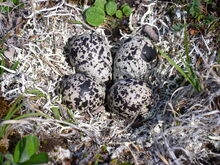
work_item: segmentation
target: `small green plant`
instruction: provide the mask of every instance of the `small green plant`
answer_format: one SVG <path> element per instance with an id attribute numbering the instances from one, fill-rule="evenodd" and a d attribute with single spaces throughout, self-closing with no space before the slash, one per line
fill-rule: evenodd
<path id="1" fill-rule="evenodd" d="M 7 13 L 11 11 L 13 9 L 11 5 L 3 4 L 5 5 L 0 5 L 0 13 Z M 25 5 L 23 3 L 18 0 L 10 0 L 8 1 L 13 2 L 11 3 L 15 6 L 23 7 Z M 0 0 L 0 4 L 2 2 L 7 2 L 7 0 Z"/>
<path id="2" fill-rule="evenodd" d="M 10 108 L 7 114 L 3 119 L 4 120 L 10 120 L 17 111 L 21 109 L 23 105 L 22 102 L 23 97 L 18 97 Z M 8 127 L 8 125 L 0 125 L 0 138 L 5 138 L 6 134 L 6 131 Z"/>
<path id="3" fill-rule="evenodd" d="M 115 15 L 116 15 L 117 18 L 120 19 L 123 17 L 123 14 L 121 10 L 117 10 Z"/>
<path id="4" fill-rule="evenodd" d="M 192 67 L 191 64 L 192 63 L 189 54 L 189 44 L 188 37 L 186 29 L 187 28 L 185 24 L 184 29 L 184 45 L 186 57 L 186 60 L 185 60 L 181 57 L 180 57 L 183 64 L 185 68 L 183 69 L 177 64 L 165 53 L 161 50 L 159 50 L 160 54 L 167 59 L 169 63 L 175 67 L 189 83 L 195 88 L 197 92 L 200 92 L 201 90 L 201 88 L 199 80 Z"/>
<path id="5" fill-rule="evenodd" d="M 95 7 L 91 7 L 87 9 L 85 14 L 87 23 L 93 26 L 98 26 L 102 24 L 104 22 L 105 18 L 105 14 L 104 10 L 103 10 L 100 8 L 93 6 Z"/>
<path id="6" fill-rule="evenodd" d="M 3 55 L 4 50 L 0 49 L 0 66 L 7 67 L 6 64 L 6 62 Z M 17 69 L 19 65 L 19 61 L 17 61 L 8 69 L 12 70 L 16 70 Z M 4 69 L 0 67 L 0 75 L 1 75 L 6 71 Z"/>
<path id="7" fill-rule="evenodd" d="M 133 165 L 133 163 L 129 162 L 121 162 L 117 159 L 113 159 L 112 161 L 111 159 L 111 164 L 114 165 Z"/>
<path id="8" fill-rule="evenodd" d="M 194 18 L 200 17 L 198 16 L 202 13 L 200 13 L 200 8 L 201 4 L 200 0 L 193 0 L 189 3 L 188 7 L 188 11 L 190 15 Z"/>
<path id="9" fill-rule="evenodd" d="M 207 14 L 207 13 L 203 11 L 206 9 L 202 9 L 209 4 L 215 5 L 213 4 L 215 3 L 211 0 L 192 0 L 188 5 L 188 12 L 192 17 L 193 18 L 199 21 L 202 21 L 202 23 L 207 24 L 208 24 L 214 20 L 215 19 L 211 14 Z"/>
<path id="10" fill-rule="evenodd" d="M 85 16 L 87 23 L 93 26 L 98 26 L 102 24 L 103 24 L 106 19 L 106 15 L 111 16 L 111 17 L 115 15 L 116 18 L 120 19 L 124 16 L 123 15 L 127 17 L 132 13 L 132 9 L 126 4 L 122 5 L 119 11 L 117 8 L 117 3 L 113 0 L 107 0 L 109 1 L 103 0 L 95 0 L 94 4 L 85 11 Z"/>
<path id="11" fill-rule="evenodd" d="M 108 1 L 105 6 L 106 12 L 109 16 L 112 16 L 116 13 L 117 9 L 117 5 L 115 1 Z"/>
<path id="12" fill-rule="evenodd" d="M 19 115 L 15 117 L 15 114 L 24 106 L 23 103 L 23 98 L 24 100 L 23 96 L 19 96 L 12 105 L 9 110 L 7 114 L 3 119 L 4 121 L 9 120 L 17 120 L 22 119 L 28 117 L 39 116 L 43 116 L 49 118 L 50 118 L 49 116 L 45 115 L 42 113 L 30 113 L 22 115 Z M 9 126 L 8 124 L 1 124 L 0 127 L 0 138 L 7 138 L 8 132 L 7 134 L 7 130 Z"/>
<path id="13" fill-rule="evenodd" d="M 60 120 L 62 120 L 62 115 L 61 117 L 62 112 L 60 111 L 62 111 L 59 107 L 53 106 L 55 107 L 51 107 L 51 110 L 55 119 Z M 71 123 L 75 123 L 75 117 L 72 111 L 73 110 L 71 110 L 68 108 L 65 109 L 67 114 L 69 118 L 63 121 L 65 121 Z"/>
<path id="14" fill-rule="evenodd" d="M 132 12 L 132 9 L 128 6 L 130 5 L 125 4 L 123 5 L 122 5 L 121 9 L 123 13 L 125 16 L 129 16 Z"/>
<path id="15" fill-rule="evenodd" d="M 28 135 L 20 140 L 16 145 L 13 155 L 9 153 L 4 155 L 1 152 L 0 155 L 0 164 L 3 165 L 22 165 L 39 164 L 48 163 L 48 156 L 46 153 L 42 152 L 43 153 L 38 153 L 39 149 L 39 141 L 37 137 L 33 135 Z"/>
<path id="16" fill-rule="evenodd" d="M 51 110 L 55 118 L 56 119 L 60 120 L 61 118 L 60 109 L 57 107 L 51 107 Z"/>
<path id="17" fill-rule="evenodd" d="M 95 6 L 104 10 L 105 5 L 107 1 L 105 0 L 95 0 L 94 5 Z"/>
<path id="18" fill-rule="evenodd" d="M 176 31 L 174 32 L 179 32 L 180 31 L 184 28 L 184 24 L 182 23 L 176 23 L 178 24 L 174 24 L 172 27 L 172 30 Z"/>
<path id="19" fill-rule="evenodd" d="M 31 94 L 35 96 L 32 96 L 37 99 L 41 97 L 46 98 L 46 94 L 45 94 L 41 91 L 37 89 L 30 89 L 26 90 L 26 92 L 27 94 Z"/>

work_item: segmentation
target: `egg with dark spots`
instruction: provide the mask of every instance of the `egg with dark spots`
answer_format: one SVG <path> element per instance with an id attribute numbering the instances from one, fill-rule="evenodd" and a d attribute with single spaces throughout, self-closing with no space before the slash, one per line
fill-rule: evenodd
<path id="1" fill-rule="evenodd" d="M 110 110 L 121 116 L 126 118 L 130 118 L 135 116 L 139 114 L 143 114 L 147 112 L 149 107 L 152 103 L 152 91 L 144 81 L 132 79 L 126 79 L 124 80 L 120 80 L 113 85 L 110 89 L 107 95 L 107 104 Z"/>
<path id="2" fill-rule="evenodd" d="M 61 91 L 62 97 L 62 102 L 74 110 L 86 111 L 90 111 L 90 112 L 94 111 L 104 104 L 105 96 L 105 89 L 104 85 L 98 82 L 92 77 L 84 74 L 78 73 L 77 74 L 66 76 L 63 78 L 60 84 Z"/>
<path id="3" fill-rule="evenodd" d="M 150 74 L 155 66 L 156 62 L 157 53 L 153 45 L 149 39 L 141 36 L 134 36 L 136 37 L 131 37 L 124 41 L 123 43 L 117 52 L 114 61 L 113 74 L 113 78 L 115 82 L 118 80 L 122 79 L 131 78 L 139 80 L 147 80 Z"/>
<path id="4" fill-rule="evenodd" d="M 112 78 L 112 58 L 109 46 L 107 42 L 104 37 L 95 33 L 90 33 L 92 34 L 84 34 L 76 36 L 74 36 L 68 40 L 67 45 L 66 43 L 64 54 L 66 55 L 68 63 L 73 67 L 75 68 L 76 73 L 81 72 L 81 73 L 85 73 L 94 77 L 98 81 L 105 84 L 111 80 Z"/>

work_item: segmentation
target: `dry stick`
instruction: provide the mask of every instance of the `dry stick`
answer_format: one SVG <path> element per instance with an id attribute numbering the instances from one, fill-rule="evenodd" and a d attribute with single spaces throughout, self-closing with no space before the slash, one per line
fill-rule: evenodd
<path id="1" fill-rule="evenodd" d="M 127 148 L 131 154 L 134 159 L 134 161 L 135 165 L 139 165 L 138 161 L 136 156 L 129 146 L 129 144 L 125 146 L 127 147 Z"/>
<path id="2" fill-rule="evenodd" d="M 165 136 L 163 134 L 163 140 L 164 138 L 165 145 L 167 148 L 168 152 L 170 156 L 175 162 L 176 165 L 181 165 L 181 164 L 172 150 L 169 145 L 167 140 Z"/>
<path id="3" fill-rule="evenodd" d="M 23 20 L 21 21 L 14 26 L 7 30 L 7 32 L 6 32 L 4 37 L 3 37 L 4 39 L 6 35 L 11 31 L 15 29 L 23 23 L 26 21 Z"/>
<path id="4" fill-rule="evenodd" d="M 167 136 L 168 132 L 170 132 L 174 130 L 176 130 L 177 132 L 177 130 L 181 131 L 185 129 L 191 129 L 189 128 L 193 129 L 192 128 L 196 129 L 197 128 L 201 128 L 199 126 L 191 125 L 190 126 L 188 125 L 186 126 L 177 126 L 166 129 L 162 134 L 158 136 L 157 140 L 162 139 L 166 134 Z"/>
<path id="5" fill-rule="evenodd" d="M 174 150 L 180 150 L 184 152 L 189 158 L 192 163 L 193 159 L 191 155 L 192 155 L 190 152 L 185 149 L 181 147 L 173 147 Z"/>
<path id="6" fill-rule="evenodd" d="M 173 113 L 174 117 L 175 119 L 177 114 L 178 116 L 178 114 L 175 110 L 172 104 L 173 103 L 168 102 L 168 104 L 171 110 L 169 110 Z"/>
<path id="7" fill-rule="evenodd" d="M 64 5 L 70 7 L 74 9 L 79 13 L 76 14 L 80 14 L 79 10 L 80 11 L 82 12 L 83 10 L 77 7 L 70 4 L 66 2 L 65 1 Z"/>
<path id="8" fill-rule="evenodd" d="M 148 8 L 147 12 L 145 12 L 145 13 L 142 17 L 140 23 L 143 24 L 145 19 L 147 16 L 148 15 L 152 13 L 153 12 L 152 7 L 152 6 L 156 4 L 157 3 L 150 3 L 150 4 L 145 6 Z"/>
<path id="9" fill-rule="evenodd" d="M 1 68 L 7 71 L 7 72 L 15 74 L 16 72 L 16 71 L 9 69 L 1 65 L 0 64 L 0 68 Z"/>
<path id="10" fill-rule="evenodd" d="M 57 74 L 61 76 L 65 75 L 65 73 L 61 73 L 63 72 L 59 70 L 61 69 L 55 67 L 52 63 L 45 59 L 40 56 L 37 56 L 35 51 L 30 49 L 30 50 L 36 58 L 41 60 L 42 61 L 46 63 L 52 68 L 53 68 L 53 71 L 57 73 Z M 31 44 L 27 44 L 30 46 L 28 47 L 35 46 L 37 49 L 38 47 L 38 49 L 41 53 L 42 55 L 43 53 L 37 45 Z"/>
<path id="11" fill-rule="evenodd" d="M 65 2 L 65 0 L 61 0 L 63 1 L 60 3 L 60 5 L 53 7 L 49 8 L 45 8 L 40 10 L 35 11 L 34 9 L 34 12 L 29 16 L 25 18 L 27 18 L 31 19 L 32 18 L 38 14 L 42 13 L 40 12 L 45 12 L 54 10 L 58 10 L 57 9 L 62 7 Z M 34 4 L 34 2 L 31 3 Z M 33 4 L 32 6 L 34 7 Z"/>
<path id="12" fill-rule="evenodd" d="M 131 127 L 137 118 L 139 114 L 140 113 L 137 113 L 132 120 L 122 131 L 122 132 L 126 131 L 129 127 Z"/>
<path id="13" fill-rule="evenodd" d="M 20 88 L 14 88 L 16 89 L 12 89 L 5 93 L 5 96 L 7 96 L 7 95 L 12 93 L 16 91 L 19 91 Z"/>
<path id="14" fill-rule="evenodd" d="M 209 75 L 203 77 L 207 77 L 205 78 L 208 79 L 213 76 L 217 78 L 219 79 L 219 83 L 220 82 L 220 78 L 218 78 L 218 77 L 215 72 L 214 72 L 212 68 L 213 68 L 213 65 L 209 66 L 211 65 L 207 63 L 209 62 L 203 57 L 202 53 L 199 49 L 198 46 L 197 46 L 194 44 L 195 51 L 199 54 L 203 61 L 205 66 L 207 67 L 205 68 L 209 71 L 207 71 L 208 73 L 207 74 Z M 210 72 L 211 74 L 212 76 L 210 76 Z"/>
<path id="15" fill-rule="evenodd" d="M 207 43 L 206 40 L 205 41 L 203 34 L 202 36 L 203 42 L 204 42 L 206 47 L 208 51 L 208 54 L 211 54 L 210 48 L 209 48 Z"/>
<path id="16" fill-rule="evenodd" d="M 2 122 L 1 121 L 0 125 L 11 124 L 28 124 L 29 122 L 28 121 L 20 120 L 6 120 Z"/>
<path id="17" fill-rule="evenodd" d="M 176 89 L 172 94 L 170 98 L 170 102 L 172 103 L 172 100 L 175 94 L 185 88 L 183 87 L 179 87 L 181 88 Z"/>
<path id="18" fill-rule="evenodd" d="M 157 151 L 155 152 L 156 154 L 162 161 L 163 162 L 167 165 L 169 165 L 169 163 L 167 159 L 162 155 L 158 152 Z"/>
<path id="19" fill-rule="evenodd" d="M 96 138 L 94 132 L 90 132 L 88 131 L 84 128 L 82 128 L 74 124 L 67 122 L 54 119 L 48 119 L 32 118 L 23 118 L 25 119 L 17 120 L 8 120 L 1 123 L 0 125 L 5 124 L 18 124 L 16 123 L 22 124 L 26 124 L 30 121 L 43 122 L 54 123 L 52 124 L 56 123 L 68 125 L 72 128 L 85 133 L 86 134 L 90 137 L 96 140 L 97 143 L 100 144 L 99 140 Z M 84 124 L 84 126 L 87 126 L 89 128 L 87 124 Z"/>
<path id="20" fill-rule="evenodd" d="M 46 18 L 48 17 L 57 16 L 73 16 L 74 18 L 74 15 L 70 13 L 59 14 L 55 13 L 53 14 L 49 14 L 43 17 L 47 17 Z M 90 30 L 95 31 L 93 32 L 97 32 L 96 29 L 95 29 L 87 24 L 82 20 L 78 17 L 78 21 L 83 25 Z"/>

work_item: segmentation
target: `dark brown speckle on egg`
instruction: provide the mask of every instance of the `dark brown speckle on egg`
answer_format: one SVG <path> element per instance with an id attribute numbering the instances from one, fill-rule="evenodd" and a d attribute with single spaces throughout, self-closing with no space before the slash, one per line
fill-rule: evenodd
<path id="1" fill-rule="evenodd" d="M 110 110 L 124 117 L 134 117 L 137 113 L 142 114 L 148 111 L 148 107 L 152 104 L 152 92 L 151 90 L 144 81 L 137 80 L 133 79 L 127 79 L 125 80 L 121 80 L 117 82 L 111 87 L 107 96 L 107 104 Z"/>
<path id="2" fill-rule="evenodd" d="M 153 45 L 150 40 L 144 37 L 140 36 L 136 36 L 134 37 L 128 38 L 122 45 L 117 52 L 114 60 L 113 73 L 113 78 L 115 82 L 122 79 L 131 78 L 139 80 L 146 80 L 150 74 L 152 70 L 155 65 L 152 63 L 156 63 L 156 57 L 157 53 Z"/>
<path id="3" fill-rule="evenodd" d="M 76 72 L 82 72 L 92 76 L 98 81 L 99 81 L 105 84 L 105 83 L 109 82 L 112 78 L 112 58 L 110 50 L 106 41 L 105 38 L 95 33 L 87 34 L 88 33 L 76 36 L 74 36 L 69 39 L 65 48 L 64 54 L 66 55 L 68 63 L 73 67 L 75 67 Z"/>
<path id="4" fill-rule="evenodd" d="M 92 77 L 84 74 L 78 73 L 77 74 L 66 76 L 63 79 L 60 84 L 60 86 L 62 90 L 61 95 L 62 93 L 62 100 L 64 104 L 68 104 L 66 105 L 74 110 L 89 111 L 91 112 L 103 105 L 105 97 L 105 87 L 101 84 L 95 81 L 96 80 Z"/>

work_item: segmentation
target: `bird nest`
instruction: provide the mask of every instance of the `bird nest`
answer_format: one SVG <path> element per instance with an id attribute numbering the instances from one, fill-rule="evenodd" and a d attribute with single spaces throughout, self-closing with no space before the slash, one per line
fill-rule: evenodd
<path id="1" fill-rule="evenodd" d="M 40 150 L 48 152 L 50 159 L 50 164 L 55 164 L 61 162 L 76 164 L 88 164 L 97 162 L 105 164 L 119 164 L 123 162 L 134 164 L 213 164 L 220 163 L 220 89 L 220 67 L 217 61 L 217 43 L 212 34 L 205 35 L 201 33 L 190 35 L 189 40 L 189 54 L 192 60 L 192 66 L 199 78 L 202 90 L 198 92 L 189 84 L 163 56 L 158 55 L 158 62 L 150 79 L 153 83 L 154 102 L 148 113 L 140 119 L 119 119 L 110 112 L 106 111 L 103 105 L 95 114 L 90 115 L 77 111 L 72 111 L 62 104 L 60 95 L 56 93 L 56 85 L 62 76 L 73 74 L 75 70 L 69 66 L 63 54 L 64 47 L 69 37 L 87 32 L 94 31 L 109 38 L 113 35 L 106 35 L 107 25 L 94 28 L 86 24 L 83 19 L 83 9 L 76 4 L 64 0 L 58 1 L 35 0 L 30 2 L 24 1 L 26 7 L 17 11 L 12 11 L 10 17 L 1 15 L 1 35 L 7 39 L 2 46 L 6 49 L 4 55 L 10 65 L 15 61 L 19 61 L 19 68 L 14 70 L 1 66 L 5 71 L 0 78 L 1 83 L 0 94 L 6 100 L 10 101 L 22 96 L 22 107 L 17 115 L 36 113 L 40 115 L 20 119 L 3 121 L 1 125 L 10 124 L 8 136 L 16 131 L 19 135 L 36 134 L 42 142 Z M 135 9 L 128 19 L 128 30 L 119 30 L 118 40 L 122 40 L 140 33 L 145 36 L 147 31 L 152 30 L 151 35 L 157 40 L 154 44 L 160 49 L 168 53 L 179 67 L 184 67 L 180 55 L 186 59 L 184 44 L 184 29 L 174 33 L 172 27 L 176 21 L 182 22 L 186 21 L 187 17 L 182 5 L 168 2 L 155 2 L 145 1 L 136 5 Z M 113 50 L 118 48 L 118 41 L 110 40 L 109 45 Z M 172 18 L 168 11 L 174 6 Z M 55 109 L 60 113 L 56 117 Z"/>

